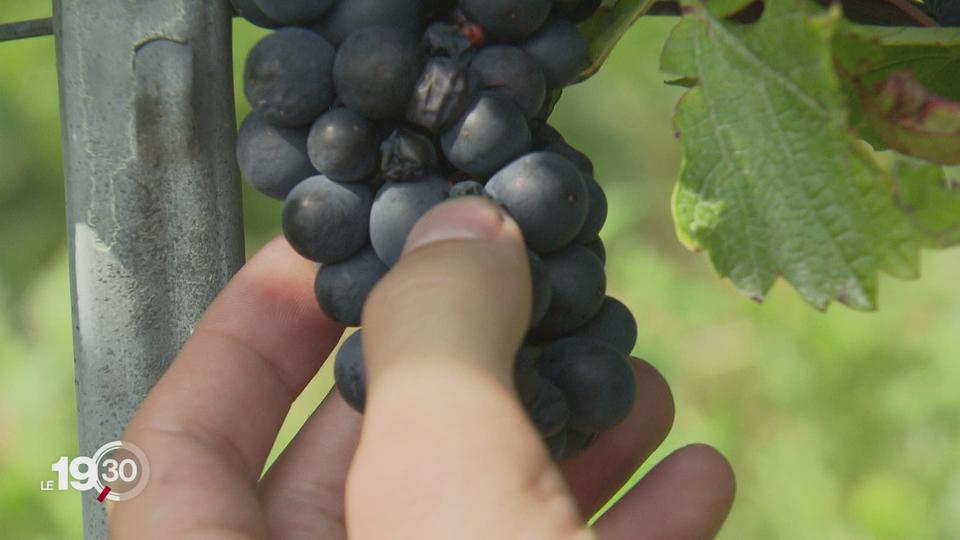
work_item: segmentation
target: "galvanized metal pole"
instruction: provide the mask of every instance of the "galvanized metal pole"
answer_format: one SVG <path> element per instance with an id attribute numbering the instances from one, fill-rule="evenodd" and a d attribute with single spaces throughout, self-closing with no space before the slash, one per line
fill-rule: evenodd
<path id="1" fill-rule="evenodd" d="M 227 0 L 165 0 L 161 2 L 132 2 L 128 0 L 53 0 L 65 155 L 68 236 L 72 279 L 75 355 L 80 452 L 88 456 L 103 444 L 119 438 L 136 408 L 179 350 L 203 310 L 243 262 L 239 174 L 234 159 L 235 122 L 231 60 L 231 9 Z M 84 495 L 85 539 L 107 538 L 103 509 L 92 492 Z"/>

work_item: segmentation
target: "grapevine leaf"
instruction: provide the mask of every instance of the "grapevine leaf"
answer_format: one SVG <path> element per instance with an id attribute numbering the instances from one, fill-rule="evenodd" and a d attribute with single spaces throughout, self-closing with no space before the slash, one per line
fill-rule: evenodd
<path id="1" fill-rule="evenodd" d="M 845 25 L 835 38 L 833 45 L 837 69 L 841 75 L 849 99 L 853 122 L 865 139 L 878 148 L 893 148 L 906 154 L 941 163 L 960 163 L 960 76 L 960 31 L 953 29 L 874 28 Z"/>
<path id="2" fill-rule="evenodd" d="M 942 167 L 916 160 L 903 158 L 895 165 L 897 184 L 896 203 L 923 236 L 927 247 L 936 248 L 944 248 L 960 243 L 960 171 L 953 177 L 949 177 Z"/>
<path id="3" fill-rule="evenodd" d="M 893 203 L 894 182 L 853 135 L 848 125 L 846 99 L 834 67 L 830 43 L 842 19 L 838 8 L 823 10 L 806 0 L 768 0 L 759 22 L 748 27 L 716 19 L 699 0 L 684 0 L 689 15 L 682 18 L 665 47 L 662 68 L 681 77 L 698 80 L 698 85 L 685 94 L 677 108 L 676 122 L 684 147 L 684 167 L 674 195 L 674 210 L 679 236 L 692 249 L 707 249 L 719 274 L 729 277 L 740 290 L 758 301 L 763 299 L 779 275 L 785 277 L 811 305 L 824 310 L 834 299 L 857 309 L 875 309 L 878 271 L 909 279 L 918 274 L 918 250 L 922 242 L 909 219 Z"/>
<path id="4" fill-rule="evenodd" d="M 954 100 L 960 100 L 960 79 L 957 75 L 960 70 L 960 28 L 928 28 L 882 27 L 842 24 L 834 38 L 833 47 L 838 69 L 846 80 L 855 79 L 865 86 L 874 86 L 909 67 L 915 78 L 933 93 Z"/>
<path id="5" fill-rule="evenodd" d="M 604 0 L 592 17 L 580 25 L 580 30 L 585 38 L 588 45 L 588 65 L 580 75 L 579 80 L 585 80 L 597 72 L 622 37 L 644 13 L 646 13 L 656 0 Z"/>

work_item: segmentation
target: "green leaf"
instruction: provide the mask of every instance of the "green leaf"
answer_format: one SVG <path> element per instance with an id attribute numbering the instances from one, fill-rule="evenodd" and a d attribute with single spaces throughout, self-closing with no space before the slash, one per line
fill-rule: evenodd
<path id="1" fill-rule="evenodd" d="M 949 176 L 942 167 L 920 161 L 903 158 L 897 162 L 894 170 L 897 181 L 896 203 L 925 239 L 926 247 L 943 248 L 960 243 L 960 174 L 960 170 L 954 170 Z"/>
<path id="2" fill-rule="evenodd" d="M 832 44 L 838 69 L 845 81 L 854 80 L 865 86 L 875 86 L 907 68 L 917 80 L 935 94 L 954 100 L 960 100 L 960 28 L 920 28 L 864 26 L 845 23 L 839 27 Z"/>
<path id="3" fill-rule="evenodd" d="M 692 249 L 707 249 L 719 274 L 729 277 L 740 290 L 758 301 L 763 299 L 779 275 L 785 277 L 811 305 L 824 310 L 833 299 L 858 309 L 875 309 L 878 271 L 904 278 L 917 277 L 920 236 L 910 221 L 893 203 L 893 179 L 852 134 L 848 124 L 847 101 L 835 70 L 831 44 L 842 19 L 838 8 L 825 11 L 805 0 L 767 0 L 763 16 L 755 25 L 745 26 L 718 20 L 700 1 L 685 1 L 690 14 L 681 20 L 665 47 L 662 64 L 665 71 L 700 82 L 679 103 L 675 119 L 685 150 L 684 166 L 674 196 L 674 210 L 679 237 Z"/>
<path id="4" fill-rule="evenodd" d="M 836 63 L 847 93 L 853 121 L 862 136 L 877 148 L 892 148 L 909 155 L 940 163 L 960 163 L 960 39 L 960 30 L 952 28 L 927 29 L 905 28 L 884 28 L 844 25 L 836 35 L 833 46 Z"/>
<path id="5" fill-rule="evenodd" d="M 644 13 L 646 13 L 656 0 L 604 0 L 593 16 L 578 27 L 588 43 L 588 65 L 580 75 L 579 80 L 585 80 L 597 72 L 622 37 Z"/>

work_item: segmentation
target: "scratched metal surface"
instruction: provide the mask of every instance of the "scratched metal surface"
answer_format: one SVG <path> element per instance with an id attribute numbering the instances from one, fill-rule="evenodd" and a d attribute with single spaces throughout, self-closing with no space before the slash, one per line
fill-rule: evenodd
<path id="1" fill-rule="evenodd" d="M 206 306 L 243 262 L 239 173 L 234 158 L 235 123 L 231 60 L 231 10 L 227 0 L 170 0 L 147 2 L 124 0 L 54 0 L 54 11 L 63 129 L 78 411 L 81 455 L 91 455 L 101 444 L 119 439 L 134 410 L 176 354 Z M 107 538 L 102 507 L 91 492 L 84 495 L 85 539 Z"/>

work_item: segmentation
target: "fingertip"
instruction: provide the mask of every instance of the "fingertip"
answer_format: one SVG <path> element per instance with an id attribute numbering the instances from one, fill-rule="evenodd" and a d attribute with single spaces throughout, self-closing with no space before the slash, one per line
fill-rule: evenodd
<path id="1" fill-rule="evenodd" d="M 668 459 L 674 459 L 679 460 L 690 475 L 699 477 L 703 485 L 711 486 L 710 490 L 704 491 L 710 496 L 708 504 L 716 510 L 715 515 L 721 515 L 725 518 L 733 504 L 737 492 L 736 474 L 729 460 L 717 449 L 707 444 L 699 443 L 694 443 L 676 450 Z"/>
<path id="2" fill-rule="evenodd" d="M 638 401 L 634 408 L 634 414 L 641 413 L 650 419 L 650 437 L 655 440 L 656 447 L 664 441 L 671 430 L 675 420 L 676 411 L 673 393 L 667 380 L 657 368 L 645 360 L 630 356 L 630 361 L 634 369 L 638 385 L 637 391 Z"/>
<path id="3" fill-rule="evenodd" d="M 466 197 L 446 202 L 434 208 L 414 227 L 400 260 L 369 294 L 362 317 L 366 358 L 370 367 L 371 380 L 377 378 L 379 367 L 413 361 L 458 360 L 496 369 L 504 378 L 509 371 L 507 361 L 515 355 L 528 325 L 532 307 L 532 288 L 528 260 L 519 228 L 495 203 L 476 197 Z"/>
<path id="4" fill-rule="evenodd" d="M 404 247 L 404 254 L 426 245 L 446 240 L 495 240 L 502 236 L 506 240 L 522 240 L 515 232 L 520 231 L 503 210 L 493 202 L 481 197 L 464 197 L 447 201 L 437 206 L 420 219 L 411 232 Z"/>
<path id="5" fill-rule="evenodd" d="M 595 528 L 601 538 L 635 538 L 645 540 L 672 538 L 706 539 L 715 537 L 721 529 L 733 504 L 736 488 L 733 470 L 726 458 L 715 449 L 705 444 L 693 444 L 676 450 L 659 463 L 645 476 L 619 501 L 597 521 Z"/>
<path id="6" fill-rule="evenodd" d="M 255 319 L 259 317 L 278 321 L 288 327 L 306 326 L 313 331 L 320 325 L 336 330 L 342 327 L 324 315 L 317 303 L 312 290 L 316 272 L 314 263 L 297 254 L 283 236 L 278 236 L 265 244 L 240 270 L 216 299 L 201 324 L 212 325 L 236 325 L 245 319 L 244 314 Z M 335 332 L 335 337 L 339 337 L 339 332 Z"/>

